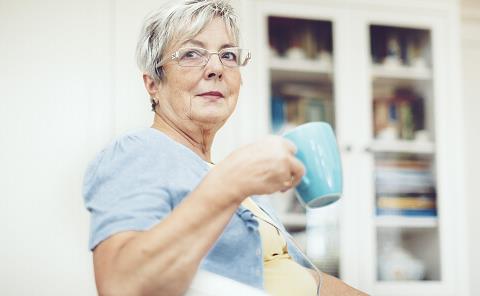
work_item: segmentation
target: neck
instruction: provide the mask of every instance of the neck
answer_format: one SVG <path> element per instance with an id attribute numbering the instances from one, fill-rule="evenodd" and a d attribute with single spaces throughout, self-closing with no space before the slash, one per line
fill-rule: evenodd
<path id="1" fill-rule="evenodd" d="M 200 127 L 193 124 L 188 126 L 179 126 L 166 118 L 161 116 L 155 111 L 154 121 L 151 127 L 160 130 L 175 141 L 185 146 L 190 149 L 198 155 L 204 160 L 211 163 L 211 148 L 216 131 Z"/>

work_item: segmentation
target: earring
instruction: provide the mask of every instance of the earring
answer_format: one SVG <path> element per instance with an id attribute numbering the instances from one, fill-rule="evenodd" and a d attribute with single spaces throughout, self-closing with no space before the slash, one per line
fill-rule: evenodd
<path id="1" fill-rule="evenodd" d="M 159 104 L 158 98 L 157 100 L 155 97 L 150 97 L 152 111 L 155 111 L 156 106 Z"/>

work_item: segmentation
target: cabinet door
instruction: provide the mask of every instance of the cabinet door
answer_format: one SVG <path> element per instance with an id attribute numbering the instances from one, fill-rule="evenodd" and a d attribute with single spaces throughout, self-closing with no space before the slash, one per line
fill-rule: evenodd
<path id="1" fill-rule="evenodd" d="M 306 252 L 325 271 L 338 275 L 348 283 L 376 295 L 430 295 L 454 295 L 457 288 L 453 279 L 458 266 L 454 255 L 461 243 L 455 231 L 460 213 L 453 196 L 461 194 L 461 144 L 458 100 L 459 81 L 455 70 L 456 52 L 453 44 L 455 20 L 450 13 L 410 7 L 404 4 L 401 9 L 390 11 L 380 6 L 365 7 L 305 3 L 258 1 L 252 8 L 256 13 L 256 22 L 250 26 L 252 36 L 260 36 L 255 42 L 255 90 L 261 99 L 255 108 L 260 110 L 259 128 L 279 133 L 291 127 L 313 119 L 328 121 L 334 126 L 341 152 L 344 175 L 344 194 L 339 202 L 333 206 L 303 213 L 292 192 L 273 200 L 287 227 L 296 233 Z M 315 97 L 326 98 L 332 112 L 323 118 L 325 107 L 315 107 Z M 328 252 L 330 242 L 338 251 Z M 321 50 L 328 52 L 322 63 Z M 331 258 L 335 258 L 335 264 L 327 265 Z"/>
<path id="2" fill-rule="evenodd" d="M 368 255 L 363 258 L 363 265 L 368 266 L 369 272 L 364 275 L 362 281 L 376 295 L 392 295 L 393 289 L 401 296 L 414 289 L 420 294 L 448 294 L 452 286 L 448 279 L 453 266 L 445 251 L 452 219 L 457 214 L 441 210 L 450 204 L 448 193 L 451 189 L 443 176 L 448 157 L 442 153 L 445 147 L 443 140 L 451 130 L 440 126 L 449 118 L 445 97 L 449 90 L 448 84 L 443 84 L 448 56 L 445 25 L 439 18 L 417 15 L 377 13 L 368 12 L 359 27 L 363 30 L 361 43 L 367 51 L 368 60 L 362 67 L 366 74 L 363 88 L 365 92 L 365 103 L 368 107 L 360 120 L 365 124 L 360 142 L 366 149 L 359 163 L 371 172 L 361 179 L 365 210 L 362 214 L 367 227 L 364 250 Z"/>
<path id="3" fill-rule="evenodd" d="M 341 130 L 345 128 L 344 117 L 338 107 L 345 92 L 337 85 L 347 64 L 338 62 L 347 60 L 337 56 L 337 48 L 340 53 L 344 52 L 348 44 L 342 44 L 346 39 L 341 37 L 338 30 L 344 30 L 346 14 L 334 9 L 318 9 L 318 5 L 291 3 L 262 2 L 256 4 L 258 33 L 262 37 L 256 49 L 257 65 L 260 81 L 258 88 L 267 106 L 264 114 L 270 133 L 282 134 L 290 129 L 307 122 L 318 121 L 328 122 L 335 130 L 340 146 L 344 146 Z M 305 210 L 297 200 L 294 191 L 292 190 L 271 199 L 283 223 L 313 262 L 323 271 L 336 276 L 343 276 L 347 274 L 354 274 L 355 260 L 350 260 L 350 272 L 343 269 L 344 255 L 348 253 L 342 246 L 343 230 L 349 228 L 343 225 L 343 206 L 346 195 L 337 203 L 315 210 Z M 344 163 L 344 171 L 350 170 L 348 161 Z M 349 179 L 345 178 L 345 189 L 350 186 Z M 351 175 L 345 171 L 344 176 Z"/>

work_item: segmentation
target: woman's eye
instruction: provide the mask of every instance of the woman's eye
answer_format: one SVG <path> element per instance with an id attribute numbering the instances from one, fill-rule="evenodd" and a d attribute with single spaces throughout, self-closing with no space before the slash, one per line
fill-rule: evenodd
<path id="1" fill-rule="evenodd" d="M 235 61 L 237 59 L 237 55 L 233 52 L 224 52 L 222 55 L 222 59 L 233 61 Z"/>
<path id="2" fill-rule="evenodd" d="M 190 51 L 186 51 L 181 57 L 183 59 L 192 59 L 199 58 L 203 55 L 198 51 L 194 50 L 188 50 Z"/>

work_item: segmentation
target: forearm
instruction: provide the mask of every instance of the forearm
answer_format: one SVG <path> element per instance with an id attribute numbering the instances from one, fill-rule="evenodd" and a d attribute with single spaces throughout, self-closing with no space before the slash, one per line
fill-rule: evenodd
<path id="1" fill-rule="evenodd" d="M 322 283 L 320 289 L 320 295 L 337 296 L 362 296 L 367 294 L 353 288 L 345 283 L 339 279 L 329 275 L 325 273 L 322 273 Z"/>
<path id="2" fill-rule="evenodd" d="M 117 273 L 116 283 L 120 285 L 128 285 L 127 289 L 135 286 L 135 294 L 148 295 L 178 295 L 183 293 L 188 287 L 201 261 L 221 234 L 237 208 L 241 199 L 232 195 L 236 192 L 230 192 L 211 182 L 207 179 L 198 186 L 180 205 L 173 210 L 171 214 L 160 223 L 148 231 L 143 232 L 136 236 L 123 246 L 116 256 L 114 269 Z"/>

